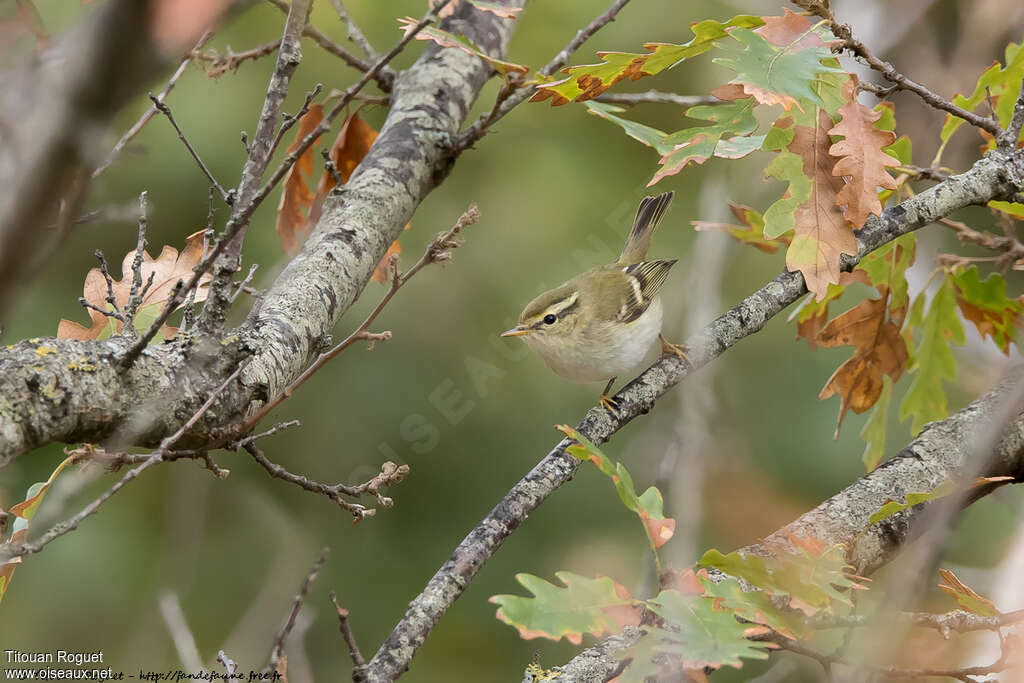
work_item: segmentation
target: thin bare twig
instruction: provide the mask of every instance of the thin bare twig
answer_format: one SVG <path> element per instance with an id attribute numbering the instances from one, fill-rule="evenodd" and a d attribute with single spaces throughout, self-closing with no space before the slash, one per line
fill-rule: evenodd
<path id="1" fill-rule="evenodd" d="M 366 662 L 362 655 L 348 621 L 349 612 L 338 603 L 335 591 L 331 590 L 329 596 L 330 600 L 336 609 L 339 621 L 339 629 L 342 636 L 345 641 L 349 651 L 353 662 L 353 668 L 352 677 L 353 683 L 364 683 L 366 679 Z"/>
<path id="2" fill-rule="evenodd" d="M 187 285 L 180 279 L 174 286 L 170 296 L 161 311 L 149 327 L 124 354 L 118 361 L 122 368 L 129 368 L 149 344 L 180 304 L 186 287 L 190 289 L 198 284 L 198 277 L 193 277 Z"/>
<path id="3" fill-rule="evenodd" d="M 692 96 L 663 92 L 656 90 L 650 90 L 645 92 L 633 93 L 613 93 L 607 92 L 595 97 L 596 101 L 610 104 L 633 105 L 643 103 L 656 103 L 671 104 L 685 107 L 718 105 L 726 102 L 712 95 L 702 96 Z"/>
<path id="4" fill-rule="evenodd" d="M 111 150 L 102 164 L 92 172 L 92 178 L 96 178 L 106 170 L 116 159 L 128 144 L 156 114 L 158 109 L 152 105 L 132 126 L 129 130 L 124 133 Z M 161 102 L 165 100 L 198 52 L 213 35 L 212 31 L 207 31 L 199 40 L 190 52 L 181 61 L 178 68 L 168 81 L 157 97 Z"/>
<path id="5" fill-rule="evenodd" d="M 462 151 L 469 148 L 485 135 L 491 126 L 534 92 L 535 86 L 516 83 L 510 88 L 503 89 L 490 112 L 483 115 L 460 135 L 454 145 L 455 151 Z M 565 65 L 570 57 L 581 47 L 583 43 L 615 18 L 618 13 L 630 0 L 616 0 L 609 8 L 577 33 L 575 37 L 546 65 L 540 69 L 539 73 L 544 76 L 550 76 Z"/>
<path id="6" fill-rule="evenodd" d="M 114 315 L 110 316 L 116 318 L 123 323 L 125 319 L 123 312 L 117 303 L 114 291 L 112 278 L 109 273 L 108 265 L 104 255 L 100 250 L 96 250 L 94 253 L 100 264 L 101 273 L 105 280 L 107 287 L 107 294 L 106 301 L 113 309 Z"/>
<path id="7" fill-rule="evenodd" d="M 337 57 L 350 66 L 364 73 L 372 69 L 372 63 L 358 57 L 336 43 L 308 22 L 302 34 L 311 39 L 324 50 Z M 395 74 L 391 69 L 382 69 L 374 77 L 383 92 L 390 92 Z M 282 0 L 267 0 L 281 11 L 287 13 L 289 5 Z M 372 60 L 377 56 L 367 52 L 368 57 Z"/>
<path id="8" fill-rule="evenodd" d="M 826 2 L 819 0 L 794 0 L 794 4 L 808 11 L 826 21 L 836 37 L 843 41 L 842 47 L 901 89 L 913 92 L 929 105 L 963 120 L 999 138 L 1004 132 L 997 120 L 976 114 L 956 105 L 897 71 L 891 63 L 882 60 L 876 56 L 862 43 L 853 37 L 851 26 L 837 22 Z"/>
<path id="9" fill-rule="evenodd" d="M 236 199 L 218 245 L 224 252 L 217 257 L 217 265 L 203 310 L 198 322 L 198 329 L 211 335 L 221 328 L 226 320 L 230 294 L 230 285 L 241 262 L 241 253 L 249 217 L 262 200 L 254 196 L 271 159 L 275 130 L 292 77 L 302 58 L 300 46 L 302 31 L 307 22 L 313 0 L 294 0 L 289 6 L 273 72 L 270 77 L 253 139 L 248 146 L 249 152 L 235 193 Z"/>
<path id="10" fill-rule="evenodd" d="M 202 171 L 207 177 L 220 194 L 225 203 L 232 204 L 234 200 L 233 195 L 229 193 L 223 188 L 209 169 L 202 160 L 195 149 L 188 140 L 173 116 L 169 106 L 151 93 L 149 93 L 149 97 L 156 109 L 165 115 L 177 133 L 179 138 L 197 163 Z"/>
<path id="11" fill-rule="evenodd" d="M 236 291 L 228 300 L 232 303 L 244 292 L 257 296 L 261 294 L 258 291 L 248 286 L 252 281 L 259 266 L 258 264 L 252 264 L 247 274 L 243 280 L 234 284 Z"/>
<path id="12" fill-rule="evenodd" d="M 828 673 L 834 665 L 847 667 L 854 671 L 868 673 L 887 678 L 916 678 L 939 677 L 952 678 L 963 681 L 972 681 L 972 677 L 1002 672 L 1008 667 L 1009 653 L 1005 650 L 998 660 L 990 665 L 967 667 L 956 669 L 904 668 L 869 665 L 863 662 L 854 662 L 837 655 L 824 652 L 802 642 L 783 637 L 776 632 L 764 639 L 779 645 L 785 650 L 814 659 L 820 663 Z M 754 636 L 753 640 L 761 639 Z"/>
<path id="13" fill-rule="evenodd" d="M 374 60 L 379 59 L 380 55 L 365 36 L 359 28 L 344 6 L 343 0 L 331 0 L 331 3 L 340 18 L 346 26 L 349 39 L 359 47 L 369 59 Z"/>
<path id="14" fill-rule="evenodd" d="M 85 444 L 73 449 L 66 449 L 65 452 L 70 456 L 75 456 L 74 462 L 95 463 L 104 467 L 111 472 L 115 472 L 126 466 L 145 462 L 152 454 L 123 453 L 119 452 L 111 453 L 100 447 L 89 444 Z M 206 449 L 195 449 L 169 450 L 164 453 L 163 462 L 169 462 L 188 459 L 202 461 L 204 467 L 210 471 L 219 479 L 225 479 L 230 474 L 230 470 L 219 467 L 210 456 L 208 450 L 215 447 L 211 446 Z"/>
<path id="15" fill-rule="evenodd" d="M 937 222 L 952 229 L 962 242 L 968 242 L 992 251 L 1001 252 L 996 260 L 1004 270 L 1010 266 L 1024 259 L 1024 245 L 1013 235 L 997 235 L 992 233 L 975 230 L 964 223 L 946 218 L 941 218 Z"/>
<path id="16" fill-rule="evenodd" d="M 167 452 L 188 430 L 192 428 L 214 403 L 220 394 L 241 374 L 245 364 L 240 364 L 223 383 L 216 388 L 198 410 L 175 432 L 161 441 L 159 445 L 143 463 L 128 472 L 117 482 L 101 495 L 86 506 L 78 513 L 66 521 L 56 524 L 33 541 L 0 547 L 0 563 L 10 559 L 40 552 L 48 544 L 58 538 L 76 529 L 81 522 L 95 513 L 103 504 L 147 469 L 163 461 Z"/>
<path id="17" fill-rule="evenodd" d="M 809 620 L 809 625 L 814 629 L 851 628 L 872 626 L 881 623 L 888 623 L 894 620 L 936 630 L 946 639 L 954 632 L 961 633 L 982 630 L 994 631 L 1024 621 L 1024 610 L 1018 610 L 992 617 L 983 616 L 962 610 L 955 610 L 944 614 L 936 614 L 924 612 L 911 612 L 885 613 L 878 615 L 857 615 L 837 616 L 825 615 Z"/>
<path id="18" fill-rule="evenodd" d="M 244 61 L 255 60 L 273 53 L 279 48 L 280 40 L 275 40 L 241 52 L 234 52 L 230 46 L 226 47 L 223 55 L 212 49 L 204 53 L 197 50 L 193 51 L 192 57 L 204 63 L 204 69 L 207 75 L 212 78 L 218 78 L 228 71 L 236 71 Z"/>
<path id="19" fill-rule="evenodd" d="M 321 155 L 324 161 L 325 167 L 325 172 L 327 172 L 333 180 L 336 186 L 340 186 L 344 184 L 342 177 L 336 166 L 331 158 L 330 149 L 325 146 L 321 151 Z"/>
<path id="20" fill-rule="evenodd" d="M 278 423 L 268 430 L 255 434 L 250 435 L 235 442 L 227 447 L 236 451 L 253 443 L 257 440 L 271 436 L 291 427 L 300 426 L 300 421 L 296 419 Z"/>
<path id="21" fill-rule="evenodd" d="M 903 164 L 895 169 L 899 172 L 908 174 L 922 179 L 938 181 L 942 181 L 955 173 L 952 170 L 940 167 L 922 167 L 909 164 Z"/>
<path id="22" fill-rule="evenodd" d="M 301 155 L 324 133 L 328 131 L 334 119 L 354 100 L 365 85 L 371 80 L 414 39 L 419 30 L 436 19 L 437 14 L 453 0 L 445 0 L 432 8 L 420 21 L 406 33 L 390 51 L 381 57 L 359 81 L 343 91 L 337 104 L 324 117 L 320 124 L 296 145 L 293 151 L 285 158 L 266 183 L 262 186 L 253 199 L 253 203 L 257 205 L 263 201 L 283 178 Z"/>
<path id="23" fill-rule="evenodd" d="M 250 443 L 243 447 L 270 475 L 296 485 L 305 490 L 327 496 L 331 500 L 353 516 L 353 523 L 357 523 L 361 520 L 375 515 L 377 510 L 346 500 L 343 496 L 357 498 L 368 493 L 374 495 L 382 506 L 389 507 L 393 504 L 393 500 L 383 495 L 381 489 L 400 482 L 409 471 L 408 465 L 399 466 L 389 461 L 384 463 L 380 473 L 368 481 L 356 486 L 340 484 L 329 485 L 314 481 L 304 476 L 294 474 L 268 459 L 262 451 Z"/>
<path id="24" fill-rule="evenodd" d="M 464 228 L 476 222 L 479 217 L 479 211 L 475 205 L 471 205 L 459 218 L 451 229 L 438 234 L 415 264 L 403 274 L 397 272 L 397 254 L 392 255 L 389 269 L 392 274 L 390 288 L 378 304 L 358 328 L 332 349 L 320 354 L 314 362 L 279 394 L 265 404 L 246 421 L 246 429 L 250 429 L 271 411 L 290 396 L 327 363 L 354 343 L 362 339 L 374 341 L 391 339 L 389 333 L 372 334 L 367 330 L 401 287 L 418 272 L 428 265 L 449 260 L 451 256 L 451 250 L 460 245 L 456 238 Z"/>
<path id="25" fill-rule="evenodd" d="M 308 113 L 312 100 L 319 95 L 322 90 L 322 84 L 317 83 L 312 91 L 308 92 L 305 97 L 304 102 L 296 114 L 283 116 L 281 125 L 271 145 L 269 156 L 273 156 L 283 137 L 288 130 L 304 116 Z"/>
<path id="26" fill-rule="evenodd" d="M 287 638 L 294 626 L 299 613 L 313 583 L 316 579 L 328 556 L 329 549 L 325 546 L 305 577 L 299 591 L 295 597 L 288 617 L 276 636 L 269 660 L 268 666 L 271 671 L 276 671 L 284 649 L 284 645 Z"/>
<path id="27" fill-rule="evenodd" d="M 147 192 L 143 191 L 139 196 L 138 237 L 136 250 L 132 265 L 132 281 L 128 301 L 125 308 L 125 317 L 126 321 L 124 333 L 130 336 L 137 336 L 133 323 L 136 314 L 144 296 L 142 276 L 143 257 L 146 249 L 146 234 L 148 222 L 147 211 Z M 155 272 L 151 275 L 150 284 L 153 276 Z"/>

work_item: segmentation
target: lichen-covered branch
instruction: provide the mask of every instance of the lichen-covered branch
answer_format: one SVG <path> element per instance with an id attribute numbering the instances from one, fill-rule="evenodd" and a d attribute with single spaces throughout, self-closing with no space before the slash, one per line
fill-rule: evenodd
<path id="1" fill-rule="evenodd" d="M 387 681 L 402 673 L 435 624 L 460 595 L 485 562 L 519 526 L 547 497 L 572 478 L 581 462 L 565 453 L 570 442 L 564 438 L 521 480 L 517 483 L 482 521 L 474 527 L 418 595 L 369 664 L 369 681 Z M 616 395 L 616 414 L 594 407 L 575 428 L 596 444 L 601 444 L 636 417 L 649 412 L 659 398 L 696 369 L 713 360 L 742 339 L 762 329 L 768 321 L 807 292 L 801 273 L 785 271 L 685 341 L 691 364 L 672 354 L 663 356 Z M 1024 150 L 1010 155 L 992 151 L 966 172 L 952 177 L 886 210 L 881 217 L 872 216 L 858 234 L 858 257 L 844 259 L 844 268 L 851 269 L 863 255 L 904 234 L 969 205 L 986 203 L 994 198 L 1011 196 L 1024 186 Z"/>
<path id="2" fill-rule="evenodd" d="M 377 263 L 403 228 L 423 198 L 445 178 L 455 160 L 453 141 L 481 87 L 492 71 L 487 63 L 462 51 L 429 45 L 415 65 L 400 74 L 395 83 L 389 113 L 376 141 L 342 191 L 332 193 L 325 204 L 324 213 L 299 254 L 290 262 L 264 299 L 262 305 L 246 324 L 259 348 L 258 357 L 248 367 L 243 380 L 275 396 L 312 360 L 340 316 L 346 311 L 366 285 Z M 489 54 L 503 55 L 516 21 L 476 10 L 464 2 L 447 21 Z"/>
<path id="3" fill-rule="evenodd" d="M 121 338 L 89 342 L 37 338 L 0 351 L 0 466 L 22 453 L 52 441 L 101 442 L 131 421 L 136 444 L 154 445 L 181 425 L 202 401 L 211 384 L 227 376 L 229 363 L 214 359 L 216 355 L 252 354 L 243 377 L 247 391 L 228 390 L 181 445 L 210 441 L 218 429 L 241 421 L 257 402 L 279 391 L 304 370 L 336 323 L 366 285 L 375 266 L 425 196 L 444 179 L 455 160 L 452 142 L 480 88 L 493 71 L 485 61 L 461 51 L 429 45 L 414 65 L 402 74 L 393 91 L 391 111 L 377 141 L 343 190 L 329 198 L 317 227 L 304 247 L 268 291 L 260 308 L 240 331 L 207 341 L 200 349 L 173 344 L 147 348 L 128 371 L 119 372 L 115 361 L 128 349 Z M 502 55 L 516 23 L 464 4 L 447 20 L 487 52 Z M 138 408 L 159 395 L 160 411 L 150 411 L 146 421 L 137 419 Z"/>
<path id="4" fill-rule="evenodd" d="M 987 477 L 1008 476 L 1024 481 L 1024 405 L 1006 406 L 1006 401 L 1021 397 L 1016 387 L 1024 377 L 1023 369 L 1016 369 L 994 388 L 948 419 L 928 424 L 920 435 L 887 462 L 757 544 L 746 547 L 740 552 L 766 554 L 769 548 L 786 547 L 792 538 L 813 537 L 828 545 L 846 544 L 848 557 L 859 575 L 868 575 L 894 558 L 919 531 L 929 512 L 928 506 L 913 506 L 871 526 L 870 517 L 888 500 L 905 500 L 907 492 L 928 492 L 949 479 L 963 483 L 977 475 L 976 459 L 988 460 L 980 474 Z M 628 629 L 585 650 L 559 670 L 559 683 L 586 683 L 610 674 L 621 664 L 619 656 L 640 637 L 639 629 Z M 897 621 L 947 632 L 992 629 L 1020 620 L 1020 611 L 999 617 L 981 617 L 961 611 L 945 615 L 905 613 L 884 615 L 888 624 Z M 986 431 L 1007 412 L 1012 415 L 990 453 L 978 452 L 978 444 L 988 440 Z M 871 623 L 870 614 L 828 619 L 813 625 L 817 628 L 865 626 Z M 991 487 L 972 491 L 979 498 L 995 489 Z"/>

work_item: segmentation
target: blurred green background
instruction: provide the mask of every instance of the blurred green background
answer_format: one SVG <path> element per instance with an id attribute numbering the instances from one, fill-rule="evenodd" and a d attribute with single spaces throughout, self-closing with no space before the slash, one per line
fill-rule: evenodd
<path id="1" fill-rule="evenodd" d="M 387 459 L 410 464 L 411 474 L 390 492 L 397 504 L 357 526 L 329 501 L 269 477 L 246 456 L 220 452 L 215 459 L 232 474 L 221 482 L 191 461 L 151 469 L 75 531 L 19 566 L 0 611 L 0 642 L 5 650 L 101 649 L 115 670 L 180 668 L 180 662 L 157 604 L 164 593 L 176 595 L 207 667 L 221 648 L 245 670 L 261 668 L 294 594 L 322 545 L 332 549 L 288 646 L 291 683 L 348 676 L 350 665 L 326 593 L 336 590 L 368 659 L 415 595 L 468 531 L 559 439 L 552 424 L 578 422 L 601 388 L 569 384 L 554 375 L 517 340 L 498 339 L 528 299 L 592 264 L 615 258 L 640 196 L 673 189 L 677 196 L 652 250 L 655 256 L 681 259 L 665 288 L 666 334 L 675 340 L 779 273 L 784 258 L 740 247 L 719 234 L 695 234 L 689 220 L 728 220 L 726 199 L 764 209 L 782 188 L 760 180 L 767 157 L 693 167 L 646 190 L 658 156 L 576 104 L 553 109 L 546 104 L 523 104 L 458 161 L 450 177 L 424 201 L 401 240 L 405 267 L 473 201 L 483 214 L 449 264 L 428 269 L 398 295 L 374 327 L 395 333 L 372 351 L 356 346 L 328 365 L 264 423 L 299 418 L 303 425 L 263 441 L 268 458 L 325 483 L 365 481 Z M 781 315 L 754 338 L 744 341 L 615 437 L 604 452 L 627 463 L 639 489 L 656 482 L 666 490 L 667 514 L 680 516 L 680 531 L 666 549 L 675 562 L 690 563 L 709 546 L 726 551 L 756 540 L 838 490 L 861 473 L 859 431 L 865 416 L 849 415 L 838 440 L 832 440 L 838 400 L 819 401 L 816 394 L 849 350 L 808 350 Z M 406 677 L 411 681 L 517 680 L 536 652 L 545 667 L 563 663 L 578 649 L 565 643 L 526 641 L 494 618 L 493 594 L 522 592 L 513 575 L 526 571 L 553 580 L 555 570 L 614 577 L 639 596 L 652 591 L 651 563 L 641 529 L 602 474 L 587 466 L 508 540 L 428 639 Z M 135 204 L 139 191 L 149 191 L 150 254 L 205 226 L 208 186 L 165 119 L 156 117 L 92 188 L 88 209 Z M 243 160 L 239 131 L 253 131 L 273 61 L 267 57 L 214 80 L 192 65 L 168 100 L 178 121 L 222 185 L 235 186 Z M 995 3 L 917 2 L 926 38 L 911 42 L 898 35 L 887 53 L 908 73 L 947 94 L 973 88 L 974 79 L 1003 49 L 1007 26 L 991 22 L 983 34 L 964 19 Z M 87 223 L 74 231 L 4 325 L 3 341 L 55 334 L 59 318 L 88 320 L 76 301 L 97 247 L 115 264 L 136 244 L 134 223 Z M 601 49 L 636 51 L 647 41 L 685 42 L 692 21 L 744 13 L 779 13 L 778 2 L 633 2 L 571 61 L 586 64 Z M 606 5 L 605 1 L 530 2 L 513 39 L 508 59 L 539 68 Z M 1009 490 L 973 506 L 950 543 L 946 565 L 986 567 L 999 562 L 1020 498 Z M 274 229 L 277 192 L 256 212 L 246 241 L 245 262 L 261 264 L 253 286 L 267 287 L 285 262 Z M 293 113 L 314 84 L 344 89 L 356 74 L 307 39 L 285 110 Z M 381 52 L 398 40 L 396 17 L 423 14 L 424 2 L 351 0 L 345 4 Z M 209 46 L 240 51 L 280 36 L 284 14 L 260 3 L 219 31 Z M 950 390 L 954 410 L 991 384 L 1003 358 L 973 337 L 960 357 L 962 382 Z M 19 459 L 0 473 L 0 503 L 7 509 L 64 457 L 56 444 Z M 706 93 L 726 76 L 706 58 L 616 91 L 654 88 L 688 94 Z M 916 163 L 927 165 L 937 145 L 939 118 L 905 96 L 896 96 L 898 130 L 914 136 Z M 69 496 L 59 485 L 38 519 L 52 521 L 71 514 L 115 481 L 106 473 Z M 668 131 L 686 125 L 677 107 L 645 104 L 624 115 Z M 37 0 L 47 27 L 56 34 L 90 9 L 55 0 Z M 916 287 L 928 276 L 930 255 L 955 243 L 933 229 L 921 238 Z M 358 324 L 385 290 L 373 283 L 336 329 L 341 336 Z M 314 7 L 313 23 L 340 43 L 346 34 L 328 2 Z M 962 131 L 944 161 L 963 168 L 977 151 L 972 131 Z M 149 104 L 143 95 L 120 116 L 101 147 L 109 147 Z M 767 667 L 748 663 L 742 672 L 724 671 L 715 680 L 748 680 Z M 888 451 L 893 454 L 910 436 L 892 416 Z M 820 673 L 800 663 L 784 680 L 809 680 Z M 362 116 L 379 129 L 387 110 L 369 106 Z M 489 108 L 498 86 L 490 82 L 473 115 Z M 424 47 L 415 42 L 394 64 L 407 67 Z M 235 307 L 240 320 L 251 302 L 243 297 Z M 984 224 L 984 212 L 964 213 Z"/>

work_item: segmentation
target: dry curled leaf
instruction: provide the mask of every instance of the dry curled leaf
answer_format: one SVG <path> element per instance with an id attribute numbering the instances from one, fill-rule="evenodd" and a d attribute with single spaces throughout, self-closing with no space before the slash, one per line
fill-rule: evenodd
<path id="1" fill-rule="evenodd" d="M 835 198 L 837 205 L 845 206 L 844 215 L 848 222 L 859 229 L 871 214 L 880 215 L 882 208 L 878 195 L 878 187 L 894 191 L 898 185 L 886 168 L 900 165 L 899 160 L 883 151 L 884 147 L 892 144 L 896 138 L 894 132 L 876 129 L 875 123 L 882 116 L 882 112 L 871 109 L 856 101 L 856 79 L 850 78 L 842 91 L 848 101 L 839 111 L 841 121 L 828 131 L 830 135 L 842 135 L 844 139 L 832 145 L 829 150 L 830 155 L 839 158 L 832 171 L 832 175 L 848 177 L 848 183 L 840 189 Z"/>
<path id="2" fill-rule="evenodd" d="M 329 152 L 329 156 L 337 171 L 342 184 L 347 183 L 355 169 L 369 151 L 378 134 L 375 130 L 359 117 L 357 111 L 346 118 Z M 319 218 L 323 204 L 328 194 L 337 185 L 334 176 L 325 170 L 319 181 L 316 195 L 309 212 L 309 224 L 313 226 Z"/>
<path id="3" fill-rule="evenodd" d="M 152 274 L 154 280 L 145 293 L 134 319 L 134 327 L 141 332 L 148 329 L 172 294 L 177 282 L 190 280 L 203 255 L 203 230 L 186 237 L 186 247 L 180 252 L 166 245 L 155 260 L 143 251 L 141 272 L 143 284 L 147 283 Z M 57 334 L 58 338 L 89 340 L 106 338 L 121 331 L 122 323 L 93 309 L 88 309 L 92 324 L 90 328 L 64 318 L 60 321 Z M 99 268 L 92 268 L 86 276 L 82 297 L 89 303 L 102 309 L 113 311 L 107 301 L 108 293 L 107 282 Z M 132 267 L 136 252 L 132 250 L 125 255 L 122 264 L 122 279 L 111 281 L 116 304 L 123 312 L 130 298 L 132 279 Z M 210 275 L 203 275 L 195 294 L 195 302 L 204 301 L 207 297 L 206 283 L 210 280 Z M 177 332 L 177 328 L 165 325 L 155 340 L 173 337 Z"/>
<path id="4" fill-rule="evenodd" d="M 279 203 L 276 226 L 277 233 L 285 252 L 296 253 L 299 245 L 297 235 L 307 236 L 313 223 L 306 217 L 314 200 L 314 196 L 306 178 L 311 179 L 313 171 L 313 145 L 309 146 L 289 169 L 283 180 L 283 189 Z M 313 105 L 300 120 L 295 140 L 287 149 L 288 154 L 294 153 L 298 148 L 302 140 L 311 133 L 321 122 L 323 118 L 322 105 Z"/>
<path id="5" fill-rule="evenodd" d="M 796 126 L 788 149 L 802 158 L 803 174 L 812 180 L 809 197 L 794 210 L 794 236 L 787 252 L 787 268 L 802 271 L 808 289 L 820 300 L 827 294 L 828 284 L 839 284 L 841 254 L 857 255 L 857 242 L 836 204 L 836 198 L 844 184 L 842 179 L 831 175 L 835 159 L 829 154 L 830 142 L 828 131 L 832 126 L 832 119 L 821 109 L 816 127 Z"/>
<path id="6" fill-rule="evenodd" d="M 854 346 L 854 354 L 833 373 L 820 393 L 820 399 L 827 399 L 838 392 L 841 401 L 836 432 L 837 436 L 846 412 L 851 409 L 859 414 L 874 406 L 881 394 L 886 374 L 896 383 L 906 368 L 909 358 L 906 342 L 900 331 L 907 309 L 906 304 L 895 310 L 888 308 L 889 290 L 883 287 L 881 298 L 867 299 L 830 321 L 817 336 L 816 345 L 823 347 Z"/>

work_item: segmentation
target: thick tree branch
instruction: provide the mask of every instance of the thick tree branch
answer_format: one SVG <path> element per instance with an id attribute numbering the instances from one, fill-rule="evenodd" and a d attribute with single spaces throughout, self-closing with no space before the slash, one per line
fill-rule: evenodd
<path id="1" fill-rule="evenodd" d="M 455 160 L 452 150 L 454 138 L 480 88 L 493 71 L 487 63 L 462 51 L 429 45 L 419 60 L 396 79 L 390 112 L 372 148 L 342 190 L 329 195 L 322 216 L 299 254 L 290 262 L 247 325 L 261 347 L 257 360 L 248 367 L 244 381 L 275 396 L 297 376 L 321 348 L 321 343 L 368 282 L 377 263 L 411 217 L 420 201 L 445 178 Z M 516 21 L 497 17 L 463 2 L 443 26 L 461 33 L 490 54 L 503 55 Z"/>
<path id="2" fill-rule="evenodd" d="M 470 581 L 507 538 L 550 495 L 573 477 L 581 462 L 564 452 L 570 442 L 565 438 L 527 474 L 467 536 L 419 594 L 369 664 L 369 681 L 388 681 L 402 672 L 439 619 L 461 594 Z M 658 398 L 696 369 L 715 359 L 740 340 L 762 329 L 767 322 L 807 291 L 801 274 L 786 271 L 706 326 L 702 331 L 685 341 L 692 365 L 674 355 L 665 355 L 616 395 L 616 416 L 595 406 L 577 426 L 577 430 L 596 444 L 602 444 L 634 418 L 651 410 Z M 844 268 L 851 269 L 862 256 L 888 242 L 963 207 L 1014 194 L 1024 185 L 1024 150 L 1008 155 L 992 151 L 963 174 L 954 176 L 886 210 L 881 217 L 872 216 L 858 234 L 859 257 L 844 259 Z"/>
<path id="3" fill-rule="evenodd" d="M 454 161 L 451 144 L 473 101 L 492 69 L 485 62 L 461 51 L 429 45 L 413 67 L 403 73 L 396 85 L 389 116 L 376 142 L 343 191 L 329 198 L 317 227 L 299 255 L 292 261 L 265 296 L 264 303 L 239 333 L 212 340 L 218 358 L 194 362 L 208 351 L 172 344 L 146 348 L 127 371 L 119 372 L 115 362 L 131 345 L 121 337 L 92 342 L 40 339 L 0 349 L 0 467 L 22 452 L 53 441 L 101 441 L 131 420 L 137 445 L 154 445 L 176 429 L 202 402 L 210 384 L 227 375 L 240 358 L 256 351 L 243 376 L 246 392 L 231 386 L 190 436 L 182 437 L 183 448 L 221 439 L 236 441 L 239 434 L 217 436 L 225 426 L 240 423 L 257 399 L 278 393 L 306 367 L 336 323 L 366 285 L 378 261 L 407 222 L 420 201 L 444 178 Z M 490 54 L 502 54 L 516 22 L 463 5 L 447 21 Z M 140 406 L 159 395 L 162 408 L 147 415 L 146 429 L 135 416 Z M 247 218 L 253 205 L 240 195 L 233 208 Z"/>
<path id="4" fill-rule="evenodd" d="M 860 575 L 868 575 L 892 559 L 922 530 L 922 520 L 927 520 L 931 507 L 922 505 L 909 508 L 871 526 L 869 517 L 889 500 L 905 500 L 907 492 L 927 492 L 949 479 L 964 484 L 976 476 L 978 459 L 988 457 L 982 476 L 1010 476 L 1024 481 L 1024 405 L 1009 406 L 1012 416 L 990 454 L 977 452 L 977 445 L 985 440 L 994 422 L 1007 413 L 1006 401 L 1020 396 L 1017 387 L 1024 377 L 1024 369 L 1018 368 L 997 386 L 948 419 L 928 424 L 919 436 L 888 461 L 804 515 L 767 537 L 764 542 L 745 547 L 741 552 L 769 555 L 769 548 L 787 547 L 793 538 L 812 537 L 828 545 L 845 544 L 849 550 L 848 557 Z M 592 677 L 612 673 L 620 663 L 620 655 L 640 637 L 639 629 L 630 629 L 586 649 L 562 668 L 558 683 L 582 683 L 601 679 Z M 991 630 L 1020 621 L 1023 615 L 1020 611 L 997 617 L 981 617 L 961 611 L 943 615 L 907 613 L 881 615 L 885 623 L 899 622 L 935 629 L 941 633 Z M 811 621 L 815 628 L 857 627 L 874 623 L 871 614 Z M 993 491 L 995 487 L 972 491 L 977 498 Z"/>

